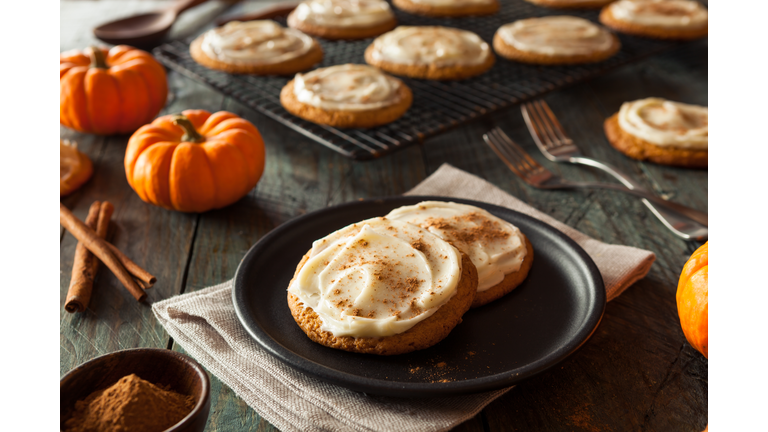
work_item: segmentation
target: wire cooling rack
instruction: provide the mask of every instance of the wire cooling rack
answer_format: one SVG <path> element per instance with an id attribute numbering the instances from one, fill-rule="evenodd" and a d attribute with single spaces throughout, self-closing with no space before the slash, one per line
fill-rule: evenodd
<path id="1" fill-rule="evenodd" d="M 369 129 L 339 129 L 306 121 L 287 112 L 280 104 L 279 95 L 282 88 L 293 77 L 266 77 L 230 74 L 201 66 L 192 59 L 189 53 L 190 40 L 169 42 L 154 49 L 154 55 L 169 68 L 202 82 L 328 147 L 348 157 L 358 160 L 366 160 L 376 158 L 439 134 L 479 117 L 603 73 L 620 66 L 673 47 L 676 43 L 635 37 L 620 34 L 621 50 L 613 57 L 600 63 L 569 66 L 539 66 L 517 63 L 498 56 L 495 65 L 487 72 L 477 77 L 459 81 L 431 81 L 399 77 L 413 90 L 413 104 L 403 117 L 389 124 Z M 598 10 L 558 10 L 539 7 L 521 0 L 500 0 L 501 7 L 499 13 L 484 17 L 444 18 L 431 18 L 408 14 L 393 7 L 399 25 L 436 25 L 459 28 L 474 32 L 490 44 L 496 30 L 502 25 L 524 18 L 566 14 L 582 17 L 598 24 Z M 374 38 L 356 41 L 332 41 L 316 38 L 323 48 L 325 55 L 320 67 L 349 63 L 365 64 L 364 51 Z M 285 26 L 285 16 L 274 19 Z"/>

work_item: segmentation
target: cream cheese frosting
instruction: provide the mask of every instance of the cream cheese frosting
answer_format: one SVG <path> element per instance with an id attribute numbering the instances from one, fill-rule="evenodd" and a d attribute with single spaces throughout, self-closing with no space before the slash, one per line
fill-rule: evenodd
<path id="1" fill-rule="evenodd" d="M 702 106 L 685 104 L 666 100 L 661 98 L 649 98 L 623 103 L 617 116 L 620 128 L 630 134 L 656 145 L 690 149 L 704 150 L 708 149 L 708 108 Z"/>
<path id="2" fill-rule="evenodd" d="M 297 58 L 307 53 L 312 47 L 314 42 L 312 38 L 297 30 L 283 27 L 271 20 L 256 20 L 258 21 L 239 22 L 235 21 L 209 31 L 205 35 L 201 44 L 201 48 L 208 57 L 229 63 L 250 64 L 273 64 L 283 62 Z"/>
<path id="3" fill-rule="evenodd" d="M 315 26 L 341 28 L 357 28 L 378 25 L 392 20 L 394 15 L 388 3 L 383 0 L 307 0 L 298 5 L 293 13 L 298 20 Z"/>
<path id="4" fill-rule="evenodd" d="M 367 65 L 346 64 L 317 69 L 305 74 L 298 73 L 294 80 L 294 93 L 298 101 L 323 109 L 328 110 L 361 111 L 377 109 L 392 105 L 400 101 L 400 88 L 403 84 L 398 80 L 385 74 L 378 69 Z"/>
<path id="5" fill-rule="evenodd" d="M 468 255 L 478 272 L 478 292 L 484 291 L 500 283 L 506 275 L 519 270 L 527 254 L 526 244 L 523 235 L 517 227 L 477 207 L 453 202 L 426 201 L 415 205 L 398 208 L 389 213 L 385 218 L 415 224 L 446 240 Z"/>
<path id="6" fill-rule="evenodd" d="M 370 337 L 386 337 L 404 332 L 433 314 L 456 294 L 462 269 L 460 253 L 450 244 L 418 226 L 381 217 L 362 221 L 344 228 L 314 242 L 309 257 L 288 288 L 288 292 L 298 297 L 305 307 L 311 307 L 322 320 L 321 329 L 337 336 Z"/>
<path id="7" fill-rule="evenodd" d="M 489 45 L 473 32 L 452 28 L 436 26 L 400 26 L 395 29 L 377 38 L 373 44 L 373 49 L 371 54 L 375 60 L 401 64 L 421 65 L 428 64 L 433 64 L 437 66 L 464 65 L 474 65 L 484 63 L 491 54 Z"/>
<path id="8" fill-rule="evenodd" d="M 614 42 L 613 37 L 607 30 L 585 19 L 569 16 L 550 16 L 548 17 L 523 19 L 503 26 L 498 29 L 498 34 L 506 44 L 510 45 L 521 51 L 551 55 L 578 55 L 589 54 L 608 50 Z"/>
<path id="9" fill-rule="evenodd" d="M 620 0 L 608 5 L 613 16 L 618 20 L 641 25 L 674 28 L 697 27 L 706 25 L 708 21 L 708 10 L 696 1 L 690 0 Z"/>

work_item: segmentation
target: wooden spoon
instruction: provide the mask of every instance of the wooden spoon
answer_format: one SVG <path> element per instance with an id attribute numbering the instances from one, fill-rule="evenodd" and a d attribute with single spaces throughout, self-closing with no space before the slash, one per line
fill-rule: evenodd
<path id="1" fill-rule="evenodd" d="M 115 45 L 124 44 L 143 47 L 157 45 L 167 34 L 179 15 L 188 9 L 203 3 L 208 0 L 177 0 L 174 4 L 163 10 L 137 15 L 103 24 L 93 29 L 94 35 L 101 40 Z"/>

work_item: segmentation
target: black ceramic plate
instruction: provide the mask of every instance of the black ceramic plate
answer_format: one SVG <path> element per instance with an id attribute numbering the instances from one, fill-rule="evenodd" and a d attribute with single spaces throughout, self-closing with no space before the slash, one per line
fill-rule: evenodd
<path id="1" fill-rule="evenodd" d="M 603 281 L 593 261 L 575 242 L 553 227 L 515 211 L 483 203 L 456 199 L 452 201 L 479 206 L 519 227 L 533 245 L 534 261 L 527 279 L 511 293 L 496 301 L 465 313 L 462 322 L 441 342 L 427 349 L 403 355 L 383 356 L 359 354 L 328 348 L 311 341 L 293 320 L 286 299 L 286 289 L 300 259 L 311 247 L 313 241 L 347 225 L 368 218 L 385 215 L 392 209 L 426 200 L 447 200 L 440 197 L 392 197 L 381 199 L 353 202 L 320 210 L 289 221 L 270 232 L 249 250 L 236 271 L 233 293 L 233 300 L 239 320 L 260 345 L 283 362 L 307 374 L 338 385 L 366 393 L 406 397 L 442 396 L 491 390 L 510 386 L 552 367 L 570 355 L 590 337 L 600 322 L 606 301 Z"/>

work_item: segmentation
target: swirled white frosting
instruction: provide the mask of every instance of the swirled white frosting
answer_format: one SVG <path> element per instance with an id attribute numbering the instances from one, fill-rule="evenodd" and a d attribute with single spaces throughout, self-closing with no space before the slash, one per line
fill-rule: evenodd
<path id="1" fill-rule="evenodd" d="M 209 31 L 204 36 L 201 47 L 208 57 L 229 63 L 252 64 L 272 64 L 284 62 L 301 56 L 307 53 L 313 46 L 313 39 L 300 31 L 283 27 L 271 20 L 260 20 L 256 21 L 240 22 L 235 21 Z"/>
<path id="2" fill-rule="evenodd" d="M 482 5 L 494 3 L 495 0 L 409 0 L 413 3 L 418 4 L 423 4 L 431 6 L 446 7 L 459 7 L 473 5 Z"/>
<path id="3" fill-rule="evenodd" d="M 632 135 L 657 145 L 691 149 L 706 150 L 708 146 L 708 108 L 702 106 L 685 104 L 658 98 L 647 98 L 622 104 L 618 116 L 618 121 L 621 129 Z"/>
<path id="4" fill-rule="evenodd" d="M 699 2 L 692 0 L 619 0 L 607 6 L 614 17 L 621 21 L 642 25 L 674 28 L 697 27 L 708 24 L 708 11 Z"/>
<path id="5" fill-rule="evenodd" d="M 322 109 L 329 110 L 359 111 L 376 109 L 392 105 L 400 101 L 400 88 L 403 84 L 398 80 L 384 73 L 379 69 L 366 65 L 346 64 L 317 69 L 305 74 L 297 74 L 294 80 L 294 94 L 299 101 Z"/>
<path id="6" fill-rule="evenodd" d="M 392 20 L 394 15 L 388 3 L 383 0 L 306 0 L 297 6 L 293 13 L 298 20 L 315 26 L 339 28 L 358 28 L 376 25 Z"/>
<path id="7" fill-rule="evenodd" d="M 491 214 L 485 210 L 472 206 L 450 202 L 426 201 L 415 205 L 401 207 L 390 212 L 385 218 L 415 224 L 446 240 L 468 255 L 478 272 L 478 292 L 484 291 L 500 283 L 506 275 L 518 271 L 527 254 L 526 244 L 523 235 L 517 227 Z"/>
<path id="8" fill-rule="evenodd" d="M 382 337 L 402 333 L 432 315 L 456 293 L 462 269 L 460 252 L 440 238 L 417 226 L 384 218 L 374 218 L 348 226 L 314 242 L 308 259 L 287 290 L 298 297 L 305 307 L 311 307 L 322 320 L 321 329 L 338 336 L 369 337 Z"/>
<path id="9" fill-rule="evenodd" d="M 607 30 L 585 19 L 569 16 L 551 16 L 547 17 L 523 19 L 503 26 L 498 29 L 498 33 L 504 42 L 521 51 L 551 55 L 570 55 L 589 54 L 607 50 L 613 45 L 613 37 Z"/>
<path id="10" fill-rule="evenodd" d="M 373 43 L 372 55 L 374 59 L 394 63 L 416 65 L 433 64 L 437 66 L 464 65 L 474 65 L 484 63 L 491 54 L 489 45 L 473 32 L 452 28 L 436 26 L 400 26 L 395 29 L 378 37 Z"/>

